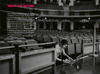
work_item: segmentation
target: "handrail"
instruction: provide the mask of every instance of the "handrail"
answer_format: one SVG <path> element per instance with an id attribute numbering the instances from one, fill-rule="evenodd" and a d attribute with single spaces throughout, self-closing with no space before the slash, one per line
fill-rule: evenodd
<path id="1" fill-rule="evenodd" d="M 24 47 L 29 46 L 42 45 L 55 44 L 55 42 L 50 42 L 46 43 L 34 44 L 23 45 L 19 45 L 19 47 Z M 13 48 L 16 46 L 8 46 L 6 47 L 0 47 L 0 50 L 4 49 Z"/>
<path id="2" fill-rule="evenodd" d="M 46 45 L 51 44 L 55 44 L 55 42 L 47 42 L 49 43 L 44 43 L 34 44 L 22 45 L 17 46 L 19 47 L 23 47 L 30 46 L 41 45 Z"/>
<path id="3" fill-rule="evenodd" d="M 56 17 L 67 18 L 71 18 L 71 17 L 75 18 L 78 17 L 76 18 L 81 17 L 100 17 L 100 15 L 88 15 L 84 16 L 83 14 L 82 16 L 78 15 L 80 16 L 74 15 L 69 16 L 71 15 L 61 15 L 57 16 L 59 15 L 53 15 L 55 14 L 51 15 L 43 14 L 38 17 Z"/>
<path id="4" fill-rule="evenodd" d="M 84 45 L 93 45 L 93 41 L 92 43 L 84 43 Z M 99 44 L 97 42 L 94 44 Z"/>
<path id="5" fill-rule="evenodd" d="M 4 49 L 13 48 L 15 47 L 13 46 L 8 46 L 6 47 L 0 47 L 0 50 Z"/>

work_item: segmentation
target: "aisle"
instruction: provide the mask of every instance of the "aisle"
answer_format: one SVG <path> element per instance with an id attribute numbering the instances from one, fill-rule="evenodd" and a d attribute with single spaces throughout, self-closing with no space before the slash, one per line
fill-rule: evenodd
<path id="1" fill-rule="evenodd" d="M 62 69 L 61 65 L 56 68 L 56 74 L 100 74 L 100 62 L 98 62 L 97 58 L 95 61 L 93 57 L 89 57 L 84 59 L 83 67 L 78 73 L 76 70 L 74 66 L 66 65 L 63 67 L 63 72 Z M 95 63 L 97 64 L 94 64 Z M 95 66 L 95 67 L 94 68 L 94 66 Z"/>

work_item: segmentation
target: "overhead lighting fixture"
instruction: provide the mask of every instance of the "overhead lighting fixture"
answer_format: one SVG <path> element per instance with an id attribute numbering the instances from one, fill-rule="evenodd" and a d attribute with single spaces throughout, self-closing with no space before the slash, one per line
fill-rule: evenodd
<path id="1" fill-rule="evenodd" d="M 47 19 L 46 16 L 45 19 Z"/>
<path id="2" fill-rule="evenodd" d="M 38 17 L 34 18 L 37 19 L 37 18 Z"/>
<path id="3" fill-rule="evenodd" d="M 88 18 L 89 20 L 91 19 L 89 18 Z"/>

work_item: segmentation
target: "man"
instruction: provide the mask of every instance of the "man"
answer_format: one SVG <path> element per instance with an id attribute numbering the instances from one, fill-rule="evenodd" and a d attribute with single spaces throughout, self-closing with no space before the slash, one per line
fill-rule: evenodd
<path id="1" fill-rule="evenodd" d="M 71 63 L 69 62 L 74 60 L 66 54 L 64 49 L 65 49 L 67 45 L 67 42 L 64 38 L 61 42 L 56 44 L 56 48 L 55 52 L 56 52 L 55 56 L 56 60 L 56 65 L 59 65 L 65 63 Z"/>

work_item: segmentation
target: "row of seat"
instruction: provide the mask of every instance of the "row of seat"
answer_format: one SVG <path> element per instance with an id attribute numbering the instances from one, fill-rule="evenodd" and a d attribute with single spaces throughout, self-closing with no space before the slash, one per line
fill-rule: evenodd
<path id="1" fill-rule="evenodd" d="M 2 41 L 6 43 L 9 43 L 10 45 L 19 44 L 24 44 L 22 45 L 27 44 L 29 44 L 31 42 L 31 45 L 33 41 L 33 45 L 35 43 L 41 43 L 52 42 L 51 38 L 46 35 L 45 34 L 42 38 L 41 34 L 37 35 L 37 39 L 36 37 L 35 35 L 34 37 L 35 33 L 32 38 L 30 39 L 32 40 L 29 39 L 16 37 L 10 36 L 0 36 L 0 41 Z M 44 48 L 52 47 L 52 45 L 47 45 L 45 46 L 41 46 Z M 33 38 L 35 39 L 32 39 Z"/>
<path id="2" fill-rule="evenodd" d="M 46 42 L 52 42 L 53 41 L 53 42 L 57 42 L 57 43 L 60 42 L 60 39 L 58 37 L 55 36 L 51 36 L 49 37 L 49 36 L 45 35 L 43 37 L 44 38 L 44 41 L 43 41 L 42 36 L 40 34 L 39 35 L 37 35 L 37 39 L 35 40 L 34 39 L 27 40 L 25 38 L 9 37 L 8 38 L 7 37 L 4 39 L 5 40 L 0 42 L 1 47 L 12 46 L 18 44 L 18 45 L 26 45 L 26 44 L 38 44 L 38 42 L 40 43 L 44 43 L 44 41 Z M 54 46 L 51 44 L 51 45 L 43 45 L 43 46 L 38 46 L 36 45 L 36 46 L 31 46 L 31 47 L 23 47 L 23 48 L 20 48 L 20 51 L 25 52 L 26 51 L 36 50 L 36 49 L 50 48 Z M 5 50 L 0 50 L 1 51 L 1 54 L 5 54 L 5 53 L 11 53 L 11 50 L 9 49 L 5 51 Z M 66 39 L 68 42 L 68 44 L 72 46 L 73 45 L 74 46 L 75 41 L 74 40 L 72 40 L 73 41 L 73 43 L 70 42 L 69 39 Z M 38 40 L 36 41 L 36 40 Z M 4 41 L 6 41 L 4 42 Z M 38 42 L 37 41 L 38 41 Z M 73 47 L 74 48 L 74 47 Z M 69 48 L 68 48 L 69 49 Z"/>
<path id="3" fill-rule="evenodd" d="M 75 32 L 68 32 L 70 33 L 66 32 L 67 33 L 59 32 L 39 32 L 39 31 L 33 35 L 34 40 L 35 39 L 39 36 L 38 35 L 41 37 L 44 35 L 53 36 L 57 36 L 58 38 L 62 38 L 60 37 L 65 38 L 78 38 L 76 39 L 80 38 L 83 39 L 81 38 L 86 39 L 93 39 L 93 34 L 91 33 L 83 33 L 79 32 L 81 33 Z M 99 35 L 96 37 L 99 38 Z M 43 39 L 42 38 L 42 40 L 43 40 Z"/>
<path id="4" fill-rule="evenodd" d="M 74 45 L 75 40 L 72 40 L 73 43 L 70 43 L 72 42 L 68 39 L 66 39 L 68 43 L 68 45 L 66 49 L 66 53 L 69 55 L 72 55 L 81 53 L 81 43 L 76 43 L 78 44 L 75 43 Z M 0 47 L 12 46 L 17 45 L 15 44 L 21 45 L 34 44 L 38 44 L 37 41 L 36 41 L 32 39 L 24 41 L 20 40 L 15 40 L 9 41 L 9 40 L 5 42 L 3 41 L 0 42 L 0 46 L 1 45 Z M 52 43 L 51 45 L 47 45 L 39 46 L 38 45 L 27 47 L 23 47 L 19 49 L 21 53 L 22 52 L 29 51 L 40 49 L 43 49 L 45 47 L 46 48 L 50 47 L 49 48 L 53 47 Z M 10 49 L 2 49 L 4 50 L 0 50 L 0 55 L 12 53 L 12 50 Z M 55 42 L 58 41 L 59 43 L 60 40 L 56 37 L 52 36 L 51 39 L 52 37 Z M 46 37 L 48 36 L 43 36 Z M 47 40 L 48 40 L 48 39 L 47 38 Z"/>
<path id="5" fill-rule="evenodd" d="M 60 31 L 35 31 L 35 35 L 36 33 L 47 34 L 52 35 L 56 35 L 69 36 L 69 37 L 72 36 L 83 36 L 81 37 L 86 36 L 93 36 L 93 32 L 72 32 Z M 99 36 L 99 34 L 96 35 Z"/>
<path id="6" fill-rule="evenodd" d="M 57 5 L 53 4 L 36 4 L 35 3 L 34 8 L 42 9 L 46 9 L 57 10 L 64 10 L 62 6 Z"/>
<path id="7" fill-rule="evenodd" d="M 66 39 L 67 43 L 68 46 L 66 47 L 65 52 L 72 57 L 73 57 L 73 55 L 81 54 L 82 52 L 82 43 L 79 41 L 82 41 L 82 39 L 78 39 L 74 38 L 71 39 L 62 37 L 62 39 Z M 12 46 L 16 44 L 21 45 L 34 44 L 38 44 L 38 42 L 37 41 L 33 39 L 28 39 L 30 40 L 22 40 L 24 41 L 20 40 L 10 40 L 9 42 L 9 40 L 5 42 L 3 41 L 0 42 L 1 47 Z M 41 49 L 46 48 L 52 48 L 53 47 L 52 43 L 51 45 L 45 45 L 41 46 L 43 45 L 39 46 L 38 45 L 26 47 L 22 47 L 19 49 L 21 53 L 22 52 L 29 51 Z M 50 40 L 48 38 L 50 37 L 53 41 L 54 42 L 60 42 L 60 38 L 56 36 L 50 36 L 44 35 L 46 36 L 42 36 L 47 38 L 44 39 Z M 11 49 L 8 49 L 4 50 L 0 50 L 0 55 L 5 54 L 12 53 Z M 84 44 L 85 43 L 89 40 L 84 40 Z M 88 41 L 93 42 L 91 40 Z"/>
<path id="8" fill-rule="evenodd" d="M 75 3 L 75 5 L 74 6 L 70 6 L 70 10 L 93 10 L 100 9 L 100 5 L 95 5 L 95 3 L 91 2 L 93 3 L 89 2 L 78 2 L 80 3 Z"/>
<path id="9" fill-rule="evenodd" d="M 40 30 L 36 31 L 35 32 L 33 36 L 33 40 L 34 39 L 41 43 L 42 41 L 43 43 L 45 39 L 46 42 L 46 40 L 50 40 L 47 42 L 52 41 L 58 43 L 63 39 L 66 39 L 67 43 L 68 46 L 67 46 L 65 50 L 67 54 L 71 56 L 79 54 L 83 53 L 82 52 L 82 40 L 84 44 L 85 43 L 93 43 L 93 31 L 91 32 L 83 32 L 85 31 L 81 32 L 79 32 L 75 31 L 77 32 L 73 32 L 59 31 L 38 31 Z M 100 43 L 100 35 L 98 34 L 96 38 L 96 42 L 98 40 Z M 46 35 L 47 39 L 45 37 Z"/>
<path id="10" fill-rule="evenodd" d="M 67 53 L 70 55 L 75 54 L 81 53 L 81 49 L 82 41 L 82 39 L 84 43 L 93 43 L 93 33 L 91 32 L 67 32 L 63 31 L 65 32 L 57 31 L 34 31 L 36 32 L 32 35 L 32 39 L 35 39 L 33 40 L 29 40 L 28 42 L 28 40 L 24 38 L 12 37 L 13 36 L 9 37 L 5 37 L 7 36 L 1 37 L 1 39 L 10 45 L 19 44 L 19 45 L 23 44 L 21 45 L 30 44 L 35 44 L 38 43 L 36 44 L 40 43 L 53 42 L 59 43 L 62 39 L 66 39 L 67 41 L 68 46 L 66 52 Z M 43 48 L 50 48 L 54 46 L 52 45 L 45 45 L 41 46 L 31 47 L 27 48 L 29 47 L 21 48 L 21 51 L 25 51 L 29 50 L 30 52 L 30 50 L 39 49 L 42 47 Z M 100 40 L 100 35 L 99 35 L 96 37 L 99 42 Z"/>
<path id="11" fill-rule="evenodd" d="M 38 44 L 38 42 L 36 40 L 32 39 L 28 40 L 24 38 L 19 38 L 15 40 L 13 40 L 10 38 L 6 38 L 6 40 L 4 41 L 0 41 L 0 47 L 13 46 L 17 45 L 21 45 L 34 44 Z M 21 47 L 20 50 L 22 52 L 34 50 L 41 49 L 45 48 L 42 46 L 41 47 L 37 45 L 34 46 L 25 47 Z M 2 49 L 4 50 L 0 50 L 0 55 L 5 54 L 7 54 L 12 53 L 12 49 Z"/>

